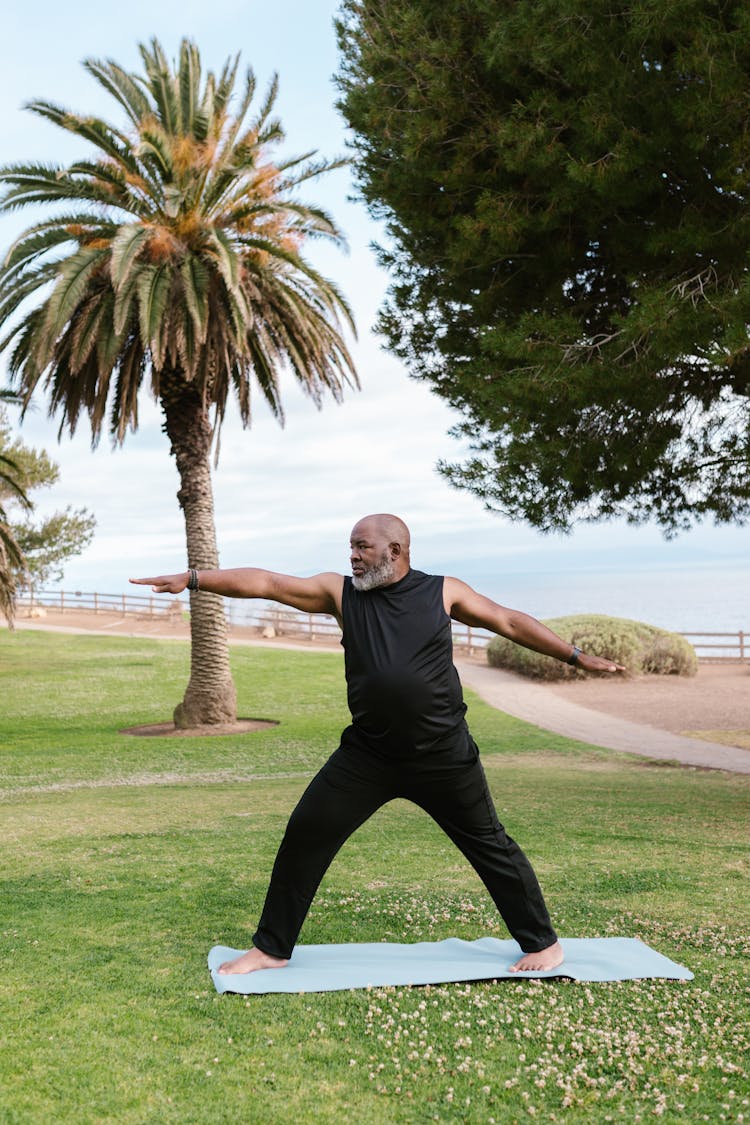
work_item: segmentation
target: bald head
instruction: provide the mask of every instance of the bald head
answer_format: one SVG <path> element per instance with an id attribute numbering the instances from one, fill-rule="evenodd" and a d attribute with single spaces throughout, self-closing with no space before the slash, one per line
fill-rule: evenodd
<path id="1" fill-rule="evenodd" d="M 379 513 L 366 516 L 359 520 L 352 532 L 364 530 L 384 541 L 388 545 L 392 543 L 398 544 L 404 552 L 408 554 L 410 545 L 410 534 L 407 526 L 402 519 L 392 514 L 384 513 Z"/>
<path id="2" fill-rule="evenodd" d="M 377 513 L 361 518 L 354 527 L 351 536 L 351 561 L 355 588 L 365 590 L 399 581 L 408 573 L 410 566 L 410 534 L 407 526 L 399 517 L 386 513 Z"/>

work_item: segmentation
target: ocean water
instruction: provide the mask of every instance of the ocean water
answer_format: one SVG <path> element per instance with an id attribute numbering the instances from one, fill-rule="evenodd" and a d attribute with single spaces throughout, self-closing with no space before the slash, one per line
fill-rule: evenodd
<path id="1" fill-rule="evenodd" d="M 543 619 L 583 613 L 604 614 L 643 622 L 681 633 L 701 634 L 689 638 L 703 656 L 736 656 L 739 630 L 746 634 L 746 647 L 750 651 L 750 576 L 748 569 L 736 567 L 694 567 L 621 571 L 582 570 L 559 572 L 476 572 L 464 575 L 474 588 L 500 603 Z M 228 602 L 229 619 L 235 624 L 250 623 L 262 607 L 256 602 Z M 723 643 L 733 647 L 723 650 L 706 648 Z M 728 633 L 734 637 L 707 637 L 711 633 Z"/>
<path id="2" fill-rule="evenodd" d="M 677 632 L 750 632 L 750 567 L 707 566 L 674 569 L 660 568 L 624 571 L 612 570 L 582 570 L 561 572 L 510 572 L 475 575 L 473 584 L 482 592 L 502 604 L 525 611 L 540 619 L 580 613 L 599 613 L 641 621 Z"/>

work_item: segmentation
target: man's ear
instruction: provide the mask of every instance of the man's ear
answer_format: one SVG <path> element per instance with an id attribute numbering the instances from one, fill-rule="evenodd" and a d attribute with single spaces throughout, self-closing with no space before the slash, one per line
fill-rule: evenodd
<path id="1" fill-rule="evenodd" d="M 398 542 L 394 542 L 389 545 L 392 559 L 395 561 L 401 554 L 401 546 Z"/>

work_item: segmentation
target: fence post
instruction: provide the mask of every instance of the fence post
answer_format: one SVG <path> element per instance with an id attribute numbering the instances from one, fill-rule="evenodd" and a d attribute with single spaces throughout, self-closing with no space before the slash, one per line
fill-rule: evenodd
<path id="1" fill-rule="evenodd" d="M 739 640 L 740 662 L 743 663 L 745 662 L 745 635 L 743 630 L 739 630 Z"/>

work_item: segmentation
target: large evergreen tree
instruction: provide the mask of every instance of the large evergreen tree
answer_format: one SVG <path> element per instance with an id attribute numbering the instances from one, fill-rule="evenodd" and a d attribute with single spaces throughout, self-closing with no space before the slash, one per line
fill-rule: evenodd
<path id="1" fill-rule="evenodd" d="M 353 146 L 363 196 L 389 232 L 381 257 L 393 277 L 380 325 L 392 349 L 464 415 L 456 430 L 470 439 L 474 454 L 462 465 L 442 465 L 450 481 L 481 496 L 489 506 L 543 528 L 567 528 L 575 519 L 622 515 L 634 521 L 653 517 L 670 533 L 707 515 L 723 522 L 750 516 L 750 129 L 750 7 L 736 0 L 632 0 L 626 5 L 600 0 L 398 0 L 345 0 L 339 23 L 341 109 L 354 132 Z"/>
<path id="2" fill-rule="evenodd" d="M 81 414 L 89 416 L 94 443 L 107 425 L 116 443 L 138 424 L 138 399 L 147 387 L 159 401 L 180 478 L 178 497 L 185 518 L 188 566 L 211 570 L 218 565 L 209 458 L 213 436 L 233 396 L 244 424 L 250 424 L 253 380 L 278 417 L 282 415 L 278 375 L 287 366 L 318 405 L 327 390 L 339 399 L 344 384 L 357 380 L 341 331 L 341 318 L 352 325 L 347 304 L 334 284 L 319 274 L 301 253 L 311 238 L 341 242 L 341 234 L 325 211 L 299 201 L 297 186 L 338 165 L 306 155 L 277 161 L 271 150 L 284 134 L 273 114 L 276 81 L 249 120 L 256 84 L 250 71 L 233 105 L 239 60 L 229 60 L 220 75 L 202 75 L 198 48 L 184 40 L 174 68 L 156 40 L 141 49 L 143 73 L 127 72 L 113 61 L 88 60 L 84 65 L 125 114 L 124 127 L 47 102 L 35 101 L 28 108 L 95 147 L 94 155 L 65 167 L 41 163 L 1 169 L 4 210 L 40 204 L 61 208 L 27 230 L 8 252 L 0 277 L 0 322 L 11 326 L 2 346 L 12 345 L 9 366 L 13 384 L 27 403 L 38 386 L 48 390 L 50 409 L 73 432 Z M 236 717 L 236 697 L 229 667 L 223 599 L 207 592 L 191 593 L 191 675 L 185 697 L 174 713 L 178 726 L 225 722 Z"/>

